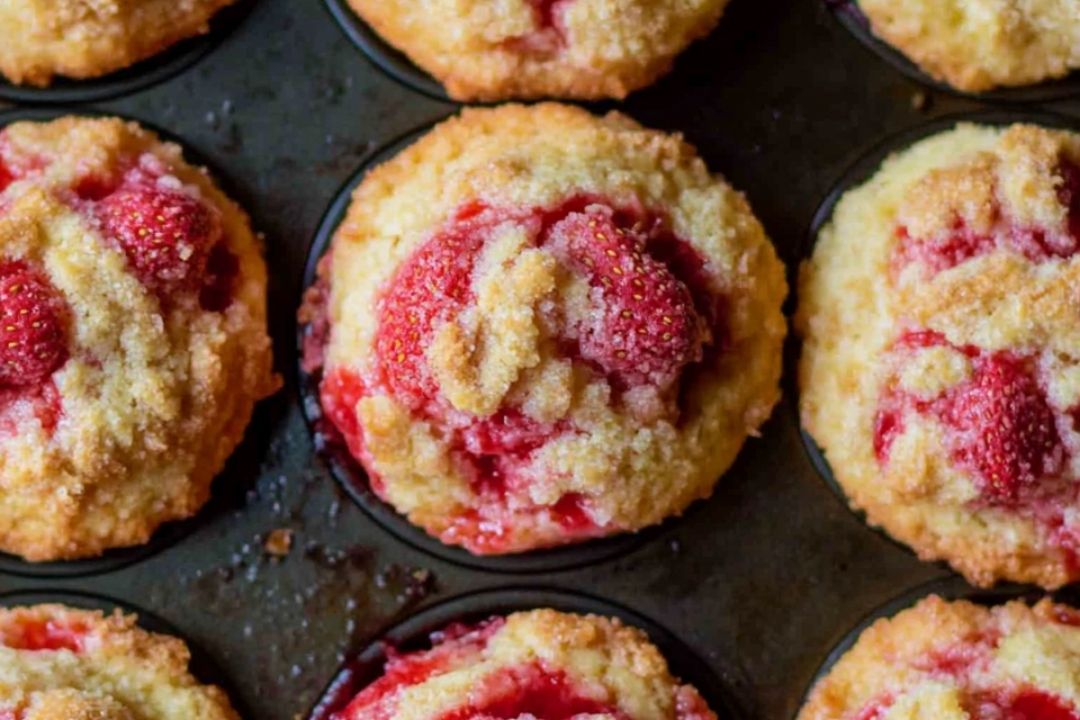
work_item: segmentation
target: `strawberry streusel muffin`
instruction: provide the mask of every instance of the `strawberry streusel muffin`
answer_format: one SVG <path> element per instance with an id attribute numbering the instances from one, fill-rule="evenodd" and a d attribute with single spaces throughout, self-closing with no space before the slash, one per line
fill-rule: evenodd
<path id="1" fill-rule="evenodd" d="M 358 189 L 301 315 L 316 319 L 307 344 L 307 369 L 324 364 L 321 405 L 365 469 L 375 492 L 431 535 L 479 554 L 511 553 L 639 529 L 681 512 L 693 501 L 708 495 L 743 443 L 766 419 L 779 396 L 780 349 L 786 325 L 779 309 L 786 292 L 783 268 L 744 198 L 708 170 L 681 138 L 648 131 L 618 113 L 600 119 L 580 109 L 550 104 L 463 112 L 369 175 Z"/>
<path id="2" fill-rule="evenodd" d="M 414 63 L 444 84 L 450 97 L 463 101 L 487 101 L 549 97 L 585 99 L 620 98 L 653 82 L 670 70 L 675 57 L 695 40 L 713 30 L 728 0 L 685 0 L 675 3 L 656 0 L 437 0 L 421 3 L 410 0 L 347 0 L 354 10 L 391 44 L 405 53 Z"/>
<path id="3" fill-rule="evenodd" d="M 69 117 L 46 123 L 15 123 L 0 132 L 0 549 L 35 561 L 93 556 L 109 548 L 143 543 L 162 522 L 192 516 L 208 498 L 210 484 L 242 436 L 256 401 L 276 388 L 265 316 L 266 270 L 246 214 L 220 192 L 205 172 L 185 164 L 179 148 L 129 122 Z"/>
<path id="4" fill-rule="evenodd" d="M 859 6 L 869 19 L 874 34 L 894 46 L 932 76 L 964 91 L 981 92 L 1004 86 L 1022 86 L 1062 77 L 1080 67 L 1080 5 L 1073 0 L 1026 0 L 1019 2 L 991 0 L 858 0 Z"/>
<path id="5" fill-rule="evenodd" d="M 1076 720 L 1080 715 L 1080 613 L 1046 599 L 1031 607 L 1018 600 L 992 609 L 964 601 L 950 602 L 933 595 L 890 619 L 878 619 L 815 687 L 797 720 Z"/>
<path id="6" fill-rule="evenodd" d="M 1000 578 L 1055 587 L 1080 578 L 1080 177 L 1080 136 L 1023 125 L 996 129 L 966 124 L 921 142 L 886 161 L 873 178 L 838 201 L 832 220 L 821 231 L 813 257 L 803 268 L 797 324 L 805 340 L 800 376 L 802 421 L 822 449 L 852 504 L 927 560 L 945 559 L 974 583 L 986 585 Z"/>
<path id="7" fill-rule="evenodd" d="M 235 720 L 239 717 L 220 688 L 200 684 L 188 671 L 190 652 L 181 639 L 145 632 L 137 626 L 134 616 L 125 616 L 118 610 L 109 617 L 98 611 L 77 610 L 59 605 L 41 605 L 27 608 L 0 609 L 0 720 Z"/>
<path id="8" fill-rule="evenodd" d="M 368 718 L 413 718 L 417 720 L 471 720 L 483 718 L 531 718 L 549 720 L 583 717 L 635 720 L 717 720 L 696 689 L 673 678 L 663 657 L 643 632 L 623 625 L 620 621 L 591 615 L 583 616 L 542 609 L 493 618 L 475 627 L 455 625 L 433 635 L 433 649 L 405 654 L 390 653 L 383 676 L 363 690 L 341 710 L 330 717 L 334 720 L 360 720 Z"/>
<path id="9" fill-rule="evenodd" d="M 0 72 L 15 84 L 47 86 L 58 76 L 81 79 L 99 77 L 127 67 L 156 54 L 182 40 L 208 32 L 208 21 L 220 10 L 236 0 L 5 0 L 0 7 Z"/>

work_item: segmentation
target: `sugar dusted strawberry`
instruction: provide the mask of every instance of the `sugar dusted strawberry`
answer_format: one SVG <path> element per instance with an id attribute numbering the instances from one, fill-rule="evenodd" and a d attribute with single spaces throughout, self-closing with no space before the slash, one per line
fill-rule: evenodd
<path id="1" fill-rule="evenodd" d="M 663 388 L 671 385 L 685 365 L 700 359 L 706 335 L 689 290 L 666 266 L 647 253 L 647 237 L 635 228 L 620 226 L 614 219 L 612 210 L 604 206 L 592 205 L 583 212 L 571 214 L 552 228 L 548 242 L 553 251 L 573 268 L 587 277 L 592 289 L 587 315 L 577 321 L 578 344 L 582 357 L 597 365 L 625 387 L 648 384 Z"/>
<path id="2" fill-rule="evenodd" d="M 958 463 L 974 470 L 980 479 L 983 492 L 989 501 L 1006 503 L 1016 500 L 1021 491 L 1032 486 L 1045 476 L 1061 472 L 1065 454 L 1056 426 L 1054 414 L 1043 391 L 1024 362 L 1006 353 L 984 355 L 977 361 L 974 375 L 969 381 L 952 391 L 944 401 L 940 415 L 951 431 L 952 454 Z"/>
<path id="3" fill-rule="evenodd" d="M 456 222 L 431 237 L 410 256 L 397 272 L 379 306 L 380 322 L 375 341 L 375 347 L 388 383 L 398 397 L 415 409 L 437 396 L 438 389 L 425 360 L 425 353 L 434 327 L 459 313 L 472 298 L 471 277 L 476 260 L 487 236 L 480 225 L 481 219 L 459 216 Z"/>
<path id="4" fill-rule="evenodd" d="M 60 294 L 43 275 L 21 262 L 0 263 L 0 385 L 9 388 L 34 388 L 39 386 L 67 361 L 68 354 L 67 323 L 69 314 L 67 306 Z"/>
<path id="5" fill-rule="evenodd" d="M 178 292 L 196 290 L 202 281 L 208 255 L 220 232 L 215 217 L 209 208 L 197 199 L 179 190 L 169 189 L 147 182 L 129 183 L 102 200 L 97 208 L 105 235 L 122 248 L 135 272 L 146 286 L 164 298 Z"/>

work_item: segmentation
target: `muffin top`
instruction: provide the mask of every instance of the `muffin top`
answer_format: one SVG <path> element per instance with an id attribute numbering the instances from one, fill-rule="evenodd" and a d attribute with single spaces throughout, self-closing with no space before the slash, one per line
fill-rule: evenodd
<path id="1" fill-rule="evenodd" d="M 926 559 L 946 559 L 972 581 L 985 585 L 1001 578 L 1057 587 L 1078 577 L 1077 483 L 1080 468 L 1080 137 L 1027 125 L 999 128 L 965 125 L 925 140 L 887 160 L 872 179 L 842 197 L 803 271 L 797 324 L 806 341 L 800 371 L 802 417 L 853 504 Z"/>
<path id="2" fill-rule="evenodd" d="M 453 98 L 464 101 L 542 98 L 546 97 L 586 99 L 621 98 L 666 74 L 676 56 L 693 41 L 711 31 L 729 0 L 685 0 L 675 3 L 658 0 L 434 0 L 420 4 L 410 0 L 348 0 L 353 9 L 381 35 L 444 85 Z"/>
<path id="3" fill-rule="evenodd" d="M 69 117 L 46 123 L 15 123 L 0 134 L 0 549 L 34 560 L 87 557 L 112 547 L 143 543 L 160 523 L 191 515 L 206 501 L 211 481 L 244 432 L 254 402 L 276 387 L 265 323 L 266 270 L 246 215 L 217 189 L 205 172 L 186 164 L 178 147 L 129 122 Z"/>
<path id="4" fill-rule="evenodd" d="M 1032 608 L 1018 600 L 999 607 L 986 607 L 964 601 L 948 602 L 934 595 L 890 619 L 882 619 L 873 624 L 815 686 L 797 720 L 988 720 L 1020 718 L 1032 720 L 1074 720 L 1080 713 L 1080 612 L 1044 599 Z"/>
<path id="5" fill-rule="evenodd" d="M 996 0 L 858 0 L 858 4 L 870 21 L 875 34 L 901 51 L 930 75 L 963 91 L 978 92 L 1005 86 L 1022 86 L 1062 77 L 1080 67 L 1080 6 L 1073 0 L 1025 0 L 1021 3 Z"/>
<path id="6" fill-rule="evenodd" d="M 533 718 L 543 720 L 578 717 L 631 720 L 717 720 L 697 690 L 671 676 L 665 660 L 645 634 L 614 619 L 590 615 L 583 616 L 542 609 L 493 618 L 473 628 L 457 624 L 433 635 L 433 649 L 405 654 L 391 652 L 383 676 L 364 689 L 331 719 L 356 720 L 377 717 L 409 718 L 413 720 L 504 718 Z"/>
<path id="7" fill-rule="evenodd" d="M 0 718 L 22 720 L 239 720 L 224 693 L 217 687 L 202 685 L 188 671 L 190 653 L 184 642 L 176 638 L 149 633 L 137 627 L 135 617 L 116 611 L 108 617 L 99 611 L 78 610 L 59 605 L 42 605 L 0 610 Z"/>
<path id="8" fill-rule="evenodd" d="M 427 532 L 477 553 L 514 552 L 641 528 L 678 513 L 692 501 L 708 494 L 745 439 L 767 418 L 777 398 L 781 343 L 786 328 L 779 309 L 786 290 L 782 266 L 743 198 L 709 171 L 682 139 L 643 129 L 620 114 L 597 118 L 582 110 L 550 104 L 465 111 L 371 174 L 360 185 L 323 268 L 324 283 L 308 299 L 326 297 L 327 342 L 309 349 L 309 369 L 325 361 L 321 391 L 323 408 L 367 470 L 374 490 Z"/>
<path id="9" fill-rule="evenodd" d="M 160 52 L 181 40 L 207 32 L 209 19 L 236 0 L 5 0 L 0 6 L 0 36 L 5 39 L 0 45 L 0 71 L 11 83 L 47 87 L 57 76 L 81 79 L 97 77 L 125 68 Z"/>

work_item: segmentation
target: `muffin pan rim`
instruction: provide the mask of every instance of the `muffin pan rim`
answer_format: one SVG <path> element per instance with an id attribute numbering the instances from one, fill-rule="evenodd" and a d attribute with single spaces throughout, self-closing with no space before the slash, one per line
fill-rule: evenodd
<path id="1" fill-rule="evenodd" d="M 441 83 L 410 60 L 407 56 L 384 39 L 364 20 L 352 8 L 346 0 L 324 0 L 326 8 L 338 26 L 356 48 L 381 72 L 402 86 L 433 100 L 448 103 L 458 103 L 450 97 Z"/>

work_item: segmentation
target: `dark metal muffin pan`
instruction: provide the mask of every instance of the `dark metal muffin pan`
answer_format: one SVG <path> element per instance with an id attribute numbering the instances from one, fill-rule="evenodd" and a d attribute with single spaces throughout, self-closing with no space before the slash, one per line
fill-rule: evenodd
<path id="1" fill-rule="evenodd" d="M 836 642 L 859 618 L 905 589 L 946 573 L 883 540 L 839 505 L 806 456 L 797 420 L 794 376 L 787 372 L 783 404 L 718 484 L 713 497 L 619 553 L 522 572 L 458 562 L 416 547 L 371 518 L 347 493 L 318 454 L 306 420 L 297 366 L 295 314 L 304 286 L 309 250 L 329 203 L 374 151 L 444 116 L 453 108 L 391 80 L 368 61 L 318 2 L 259 0 L 223 43 L 196 65 L 156 85 L 83 110 L 128 116 L 169 130 L 197 157 L 228 178 L 227 191 L 249 212 L 266 239 L 271 329 L 285 389 L 259 406 L 241 454 L 217 480 L 215 499 L 180 540 L 123 567 L 78 577 L 25 577 L 0 566 L 0 591 L 80 591 L 119 599 L 169 620 L 220 666 L 235 700 L 261 720 L 289 720 L 308 711 L 347 656 L 370 646 L 382 632 L 445 598 L 514 586 L 578 590 L 656 620 L 707 666 L 722 690 L 747 717 L 779 720 L 793 715 L 811 678 Z M 667 78 L 613 106 L 648 126 L 685 134 L 711 167 L 745 192 L 792 274 L 806 253 L 806 228 L 843 170 L 884 138 L 945 115 L 985 108 L 975 100 L 929 91 L 873 59 L 820 2 L 733 0 L 714 34 L 688 49 Z M 292 551 L 278 559 L 263 550 L 268 533 L 292 530 Z M 1080 103 L 1061 100 L 1047 108 L 1080 119 Z"/>
<path id="2" fill-rule="evenodd" d="M 872 31 L 869 21 L 858 5 L 857 0 L 822 0 L 830 5 L 837 19 L 866 47 L 895 69 L 911 79 L 937 91 L 998 103 L 1036 103 L 1064 99 L 1080 95 L 1080 72 L 1074 72 L 1066 77 L 1030 86 L 998 88 L 978 93 L 965 92 L 929 75 L 896 48 L 876 36 Z"/>
<path id="3" fill-rule="evenodd" d="M 377 67 L 390 77 L 410 88 L 437 100 L 450 101 L 445 89 L 438 81 L 415 65 L 406 55 L 389 44 L 355 13 L 346 0 L 324 0 L 328 10 L 345 33 L 358 49 Z"/>

